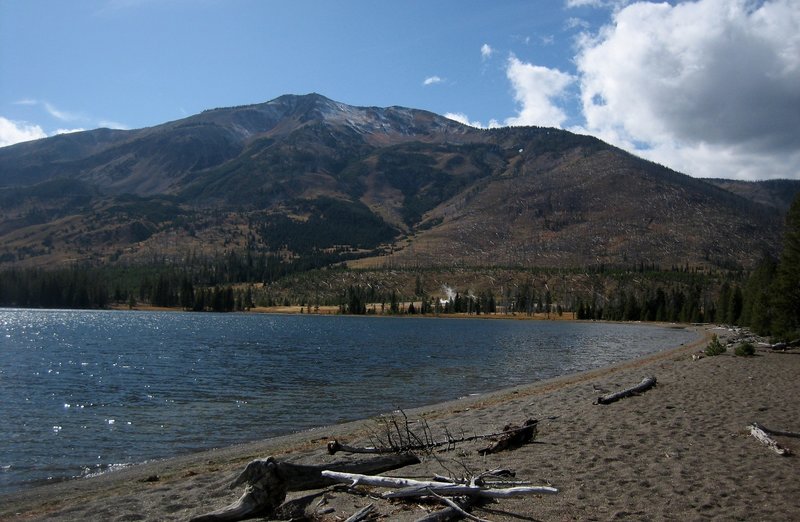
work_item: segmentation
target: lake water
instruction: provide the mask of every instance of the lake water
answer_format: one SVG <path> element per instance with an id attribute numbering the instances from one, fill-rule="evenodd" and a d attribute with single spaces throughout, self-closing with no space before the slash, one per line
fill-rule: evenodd
<path id="1" fill-rule="evenodd" d="M 373 416 L 400 408 L 410 408 L 603 366 L 695 340 L 696 334 L 686 330 L 627 324 L 448 319 L 94 311 L 0 310 L 0 494 L 52 481 L 89 475 L 133 463 L 275 436 L 313 427 Z"/>

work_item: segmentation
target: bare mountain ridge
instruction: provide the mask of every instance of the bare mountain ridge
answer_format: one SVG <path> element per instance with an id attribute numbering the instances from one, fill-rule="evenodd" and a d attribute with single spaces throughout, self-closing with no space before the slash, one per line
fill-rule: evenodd
<path id="1" fill-rule="evenodd" d="M 691 263 L 713 266 L 751 266 L 764 250 L 775 252 L 779 243 L 785 191 L 797 191 L 800 182 L 742 184 L 691 178 L 635 157 L 593 138 L 555 129 L 527 127 L 478 130 L 425 111 L 398 107 L 353 107 L 315 95 L 286 96 L 262 104 L 210 110 L 185 119 L 133 131 L 94 130 L 0 148 L 0 263 L 19 265 L 168 261 L 177 262 L 188 253 L 218 253 L 233 250 L 280 253 L 286 256 L 330 255 L 332 259 L 363 258 L 355 264 L 575 266 L 641 263 L 664 265 Z"/>

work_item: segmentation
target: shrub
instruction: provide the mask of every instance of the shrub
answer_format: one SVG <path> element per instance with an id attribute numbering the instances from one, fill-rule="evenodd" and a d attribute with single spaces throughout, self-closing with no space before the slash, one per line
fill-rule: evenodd
<path id="1" fill-rule="evenodd" d="M 749 356 L 753 356 L 755 353 L 755 348 L 753 344 L 748 342 L 746 342 L 736 346 L 734 352 L 736 356 L 742 356 L 744 357 Z"/>
<path id="2" fill-rule="evenodd" d="M 721 343 L 718 338 L 716 334 L 714 334 L 710 342 L 704 351 L 707 356 L 713 356 L 720 355 L 726 352 L 726 348 Z"/>

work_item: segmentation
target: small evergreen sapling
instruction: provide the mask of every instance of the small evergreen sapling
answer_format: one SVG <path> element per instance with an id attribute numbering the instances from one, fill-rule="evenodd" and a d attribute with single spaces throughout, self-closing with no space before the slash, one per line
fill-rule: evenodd
<path id="1" fill-rule="evenodd" d="M 753 344 L 748 342 L 746 342 L 736 346 L 734 352 L 736 356 L 747 357 L 755 355 L 755 348 Z"/>
<path id="2" fill-rule="evenodd" d="M 720 355 L 726 352 L 726 349 L 719 340 L 716 334 L 714 334 L 710 342 L 706 348 L 704 353 L 708 356 L 713 356 Z"/>

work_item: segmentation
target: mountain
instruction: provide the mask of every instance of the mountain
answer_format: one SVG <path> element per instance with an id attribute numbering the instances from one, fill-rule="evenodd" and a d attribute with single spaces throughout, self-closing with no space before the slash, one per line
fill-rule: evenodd
<path id="1" fill-rule="evenodd" d="M 800 193 L 800 182 L 793 180 L 779 179 L 756 182 L 724 179 L 706 179 L 705 181 L 750 200 L 767 206 L 776 208 L 783 213 L 787 213 L 795 197 Z"/>
<path id="2" fill-rule="evenodd" d="M 749 267 L 764 253 L 778 251 L 786 198 L 778 195 L 800 187 L 800 182 L 754 183 L 744 190 L 737 183 L 695 179 L 641 159 L 594 138 L 548 128 L 522 127 L 479 130 L 429 112 L 401 107 L 354 107 L 311 93 L 303 96 L 286 95 L 263 104 L 217 109 L 150 128 L 127 131 L 101 129 L 58 136 L 0 148 L 0 266 L 53 266 L 72 263 L 180 263 L 185 257 L 233 252 L 268 252 L 287 259 L 348 260 L 355 266 L 507 265 L 548 267 L 637 264 Z"/>

